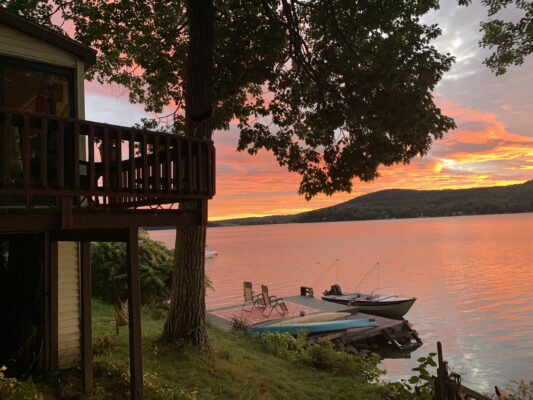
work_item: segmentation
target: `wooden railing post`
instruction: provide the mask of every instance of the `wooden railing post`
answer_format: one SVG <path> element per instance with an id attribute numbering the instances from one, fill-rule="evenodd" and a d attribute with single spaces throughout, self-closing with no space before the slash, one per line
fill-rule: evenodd
<path id="1" fill-rule="evenodd" d="M 164 168 L 165 174 L 166 183 L 165 187 L 165 191 L 170 192 L 171 192 L 172 189 L 171 178 L 172 180 L 171 167 L 172 160 L 171 162 L 170 143 L 170 136 L 167 135 L 165 138 L 165 170 Z"/>
<path id="2" fill-rule="evenodd" d="M 2 146 L 2 182 L 4 187 L 10 186 L 11 182 L 11 148 L 10 144 L 11 114 L 7 112 L 4 115 L 4 124 Z"/>
<path id="3" fill-rule="evenodd" d="M 104 130 L 104 137 L 102 145 L 103 149 L 102 162 L 104 166 L 103 185 L 105 190 L 109 190 L 110 186 L 110 169 L 109 164 L 110 160 L 109 159 L 110 155 L 109 148 L 109 129 L 106 125 L 103 130 Z"/>
<path id="4" fill-rule="evenodd" d="M 74 134 L 73 147 L 72 152 L 73 150 L 73 160 L 74 182 L 74 189 L 79 191 L 80 185 L 80 125 L 78 121 L 74 125 Z"/>
<path id="5" fill-rule="evenodd" d="M 188 173 L 187 177 L 188 181 L 188 194 L 192 193 L 193 189 L 193 178 L 194 180 L 193 171 L 193 157 L 192 144 L 190 140 L 188 140 L 187 143 L 187 155 Z"/>
<path id="6" fill-rule="evenodd" d="M 198 138 L 177 137 L 172 135 L 47 115 L 11 110 L 0 106 L 0 195 L 18 195 L 26 196 L 28 208 L 45 201 L 47 205 L 62 204 L 62 226 L 70 226 L 72 208 L 83 204 L 89 207 L 106 205 L 116 208 L 126 208 L 177 203 L 184 201 L 203 201 L 212 196 L 215 189 L 215 150 L 212 142 Z M 12 164 L 15 158 L 13 137 L 15 133 L 20 139 L 20 145 L 16 150 L 22 160 L 22 171 L 16 170 L 16 187 L 13 187 L 15 170 Z M 39 142 L 38 154 L 32 154 L 32 144 Z M 65 196 L 76 199 L 73 206 L 69 200 L 64 201 Z M 122 155 L 122 141 L 129 141 Z M 84 144 L 89 145 L 85 153 L 79 151 Z M 84 197 L 91 200 L 87 202 L 81 201 Z"/>
<path id="7" fill-rule="evenodd" d="M 29 188 L 31 183 L 30 176 L 30 153 L 29 128 L 29 119 L 26 115 L 24 118 L 22 133 L 22 150 L 21 148 L 22 156 L 23 184 L 25 188 Z"/>
<path id="8" fill-rule="evenodd" d="M 40 167 L 41 187 L 45 189 L 48 185 L 48 120 L 44 118 L 41 118 L 41 124 L 40 147 Z"/>
<path id="9" fill-rule="evenodd" d="M 181 143 L 182 141 L 179 137 L 177 140 L 176 150 L 175 169 L 175 179 L 177 180 L 176 189 L 179 195 L 180 194 L 181 194 L 183 190 L 183 183 L 184 173 L 183 168 L 181 164 L 182 156 L 182 148 Z"/>
<path id="10" fill-rule="evenodd" d="M 141 151 L 142 163 L 142 182 L 143 188 L 142 186 L 143 191 L 148 191 L 149 189 L 149 168 L 147 156 L 147 151 L 148 151 L 147 147 L 148 145 L 147 140 L 147 136 L 144 132 L 142 135 Z"/>
<path id="11" fill-rule="evenodd" d="M 95 132 L 94 134 L 95 129 L 93 125 L 90 125 L 89 128 L 88 144 L 89 166 L 89 190 L 94 190 L 97 185 L 96 179 L 95 168 Z"/>
<path id="12" fill-rule="evenodd" d="M 57 145 L 57 185 L 60 190 L 64 188 L 64 130 L 64 124 L 62 120 L 58 121 Z"/>
<path id="13" fill-rule="evenodd" d="M 159 135 L 154 135 L 153 154 L 153 192 L 160 192 L 161 190 L 160 182 L 161 168 L 159 157 L 159 152 L 160 148 L 159 141 Z"/>
<path id="14" fill-rule="evenodd" d="M 130 133 L 129 144 L 129 179 L 130 177 L 129 189 L 133 191 L 134 190 L 136 189 L 136 178 L 135 173 L 136 175 L 135 156 L 135 131 L 131 129 Z"/>

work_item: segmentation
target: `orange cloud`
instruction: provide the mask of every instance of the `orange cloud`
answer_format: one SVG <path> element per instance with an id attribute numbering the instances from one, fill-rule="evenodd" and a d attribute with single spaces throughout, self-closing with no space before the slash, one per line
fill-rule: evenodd
<path id="1" fill-rule="evenodd" d="M 231 218 L 295 213 L 333 205 L 363 194 L 379 190 L 394 188 L 407 188 L 424 190 L 506 185 L 520 183 L 532 178 L 533 162 L 533 138 L 509 132 L 504 124 L 493 114 L 466 107 L 451 101 L 440 101 L 440 106 L 445 114 L 454 117 L 459 128 L 435 142 L 427 157 L 414 159 L 410 164 L 380 168 L 381 177 L 370 183 L 354 182 L 353 193 L 336 194 L 332 197 L 318 196 L 309 202 L 297 194 L 300 177 L 277 165 L 275 158 L 269 153 L 261 152 L 255 156 L 236 152 L 237 134 L 215 134 L 215 142 L 217 146 L 217 195 L 210 203 L 210 219 L 215 220 Z"/>

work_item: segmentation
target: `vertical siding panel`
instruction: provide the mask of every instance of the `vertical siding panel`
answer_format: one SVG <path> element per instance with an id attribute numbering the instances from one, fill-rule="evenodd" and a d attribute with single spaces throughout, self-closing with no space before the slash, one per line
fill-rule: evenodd
<path id="1" fill-rule="evenodd" d="M 79 359 L 80 355 L 80 340 L 81 336 L 80 325 L 80 291 L 79 268 L 80 253 L 79 252 L 79 243 L 75 242 L 59 242 L 58 247 L 58 357 L 58 364 L 60 369 L 72 367 Z"/>

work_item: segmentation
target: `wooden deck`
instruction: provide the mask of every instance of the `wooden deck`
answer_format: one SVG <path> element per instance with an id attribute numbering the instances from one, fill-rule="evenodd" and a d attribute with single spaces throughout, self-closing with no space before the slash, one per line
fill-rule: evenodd
<path id="1" fill-rule="evenodd" d="M 354 307 L 337 304 L 306 296 L 283 297 L 288 302 L 318 310 L 317 312 L 307 314 L 310 315 L 322 312 L 349 312 L 353 314 L 346 319 L 374 319 L 378 326 L 367 328 L 358 328 L 319 334 L 308 335 L 310 342 L 324 337 L 331 340 L 336 344 L 338 349 L 356 353 L 363 350 L 375 349 L 379 346 L 389 345 L 401 352 L 408 352 L 420 346 L 422 342 L 415 331 L 405 319 L 398 320 L 359 312 Z M 213 314 L 223 310 L 239 309 L 243 305 L 236 305 L 214 310 L 208 310 L 206 319 L 212 324 L 226 331 L 231 330 L 231 321 Z M 249 325 L 253 327 L 267 326 L 285 319 L 274 312 L 269 320 Z M 243 317 L 247 312 L 243 311 Z"/>

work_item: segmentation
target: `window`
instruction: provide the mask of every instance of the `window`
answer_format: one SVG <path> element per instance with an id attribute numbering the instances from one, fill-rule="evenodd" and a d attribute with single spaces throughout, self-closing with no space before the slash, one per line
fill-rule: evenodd
<path id="1" fill-rule="evenodd" d="M 73 70 L 57 67 L 4 57 L 0 57 L 0 105 L 6 107 L 23 111 L 50 114 L 66 117 L 75 117 L 74 101 Z"/>
<path id="2" fill-rule="evenodd" d="M 27 112 L 55 115 L 63 117 L 75 117 L 74 86 L 74 70 L 55 66 L 0 56 L 0 106 Z M 12 127 L 9 133 L 9 150 L 11 155 L 9 168 L 10 174 L 9 185 L 20 187 L 23 183 L 23 164 L 22 131 L 21 127 Z M 41 175 L 40 164 L 40 155 L 41 135 L 38 130 L 34 131 L 30 128 L 28 137 L 30 144 L 29 158 L 30 162 L 30 184 L 38 184 Z M 57 174 L 56 168 L 57 162 L 57 133 L 54 127 L 49 127 L 47 141 L 48 164 L 47 162 L 49 184 L 53 185 Z M 23 199 L 17 199 L 13 198 L 0 198 L 0 205 L 24 203 Z M 66 138 L 64 145 L 68 147 L 70 138 Z M 0 151 L 5 144 L 0 139 Z M 3 168 L 0 164 L 0 174 Z"/>

